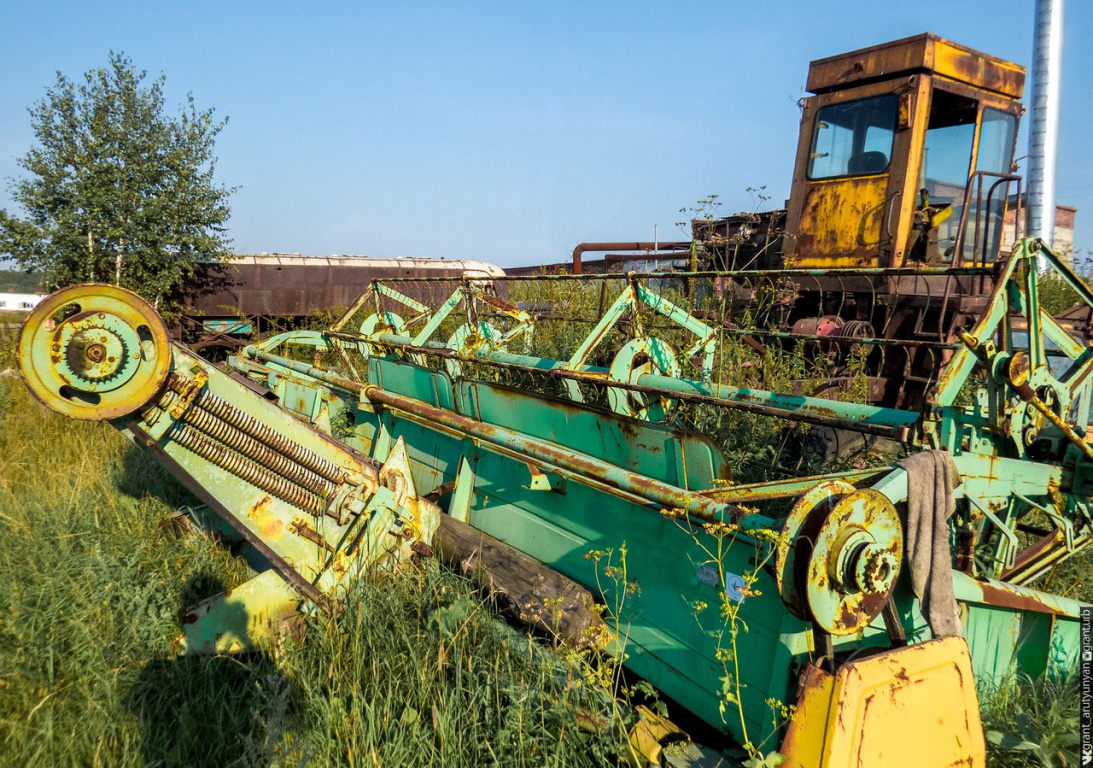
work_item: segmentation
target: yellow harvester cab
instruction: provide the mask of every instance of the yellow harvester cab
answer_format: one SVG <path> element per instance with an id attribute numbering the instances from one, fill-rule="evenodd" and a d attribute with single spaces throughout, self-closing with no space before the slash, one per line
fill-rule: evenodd
<path id="1" fill-rule="evenodd" d="M 953 43 L 930 33 L 811 62 L 807 83 L 811 96 L 805 98 L 786 226 L 786 263 L 801 267 L 900 267 L 922 262 L 956 264 L 995 260 L 1000 245 L 1007 203 L 1019 197 L 1019 179 L 1011 175 L 1025 73 L 1020 66 Z"/>

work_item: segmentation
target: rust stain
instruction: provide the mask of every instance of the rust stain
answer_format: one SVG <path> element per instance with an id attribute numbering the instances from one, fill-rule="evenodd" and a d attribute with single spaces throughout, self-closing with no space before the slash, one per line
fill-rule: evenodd
<path id="1" fill-rule="evenodd" d="M 271 512 L 272 500 L 269 495 L 265 495 L 256 502 L 247 513 L 248 517 L 255 521 L 262 536 L 268 540 L 276 540 L 280 539 L 284 529 L 284 523 Z"/>
<path id="2" fill-rule="evenodd" d="M 978 585 L 987 604 L 1011 608 L 1022 611 L 1029 611 L 1054 615 L 1065 615 L 1065 614 L 1030 595 L 1023 594 L 1012 591 L 999 584 L 984 583 Z"/>
<path id="3" fill-rule="evenodd" d="M 252 505 L 247 514 L 248 517 L 256 520 L 267 513 L 272 501 L 271 497 L 269 495 L 265 495 Z"/>

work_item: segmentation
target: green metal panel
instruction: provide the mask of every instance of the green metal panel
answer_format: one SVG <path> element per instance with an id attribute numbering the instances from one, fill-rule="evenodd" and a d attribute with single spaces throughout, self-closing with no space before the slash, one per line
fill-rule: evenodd
<path id="1" fill-rule="evenodd" d="M 498 426 L 503 426 L 595 456 L 623 468 L 683 488 L 703 490 L 715 487 L 715 480 L 729 480 L 729 474 L 723 454 L 713 441 L 704 436 L 582 407 L 569 401 L 535 395 L 518 389 L 472 381 L 461 381 L 458 385 L 461 409 L 464 414 Z"/>
<path id="2" fill-rule="evenodd" d="M 373 357 L 369 359 L 368 373 L 370 382 L 388 390 L 409 395 L 439 407 L 454 409 L 454 402 L 452 381 L 447 374 L 410 363 Z"/>

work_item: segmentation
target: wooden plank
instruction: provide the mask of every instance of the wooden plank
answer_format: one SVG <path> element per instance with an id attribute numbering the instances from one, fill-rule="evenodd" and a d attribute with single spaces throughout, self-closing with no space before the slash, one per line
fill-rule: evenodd
<path id="1" fill-rule="evenodd" d="M 526 624 L 557 642 L 562 642 L 575 648 L 604 647 L 611 636 L 588 590 L 554 570 L 500 541 L 444 513 L 432 544 L 441 560 L 486 591 L 505 614 Z"/>

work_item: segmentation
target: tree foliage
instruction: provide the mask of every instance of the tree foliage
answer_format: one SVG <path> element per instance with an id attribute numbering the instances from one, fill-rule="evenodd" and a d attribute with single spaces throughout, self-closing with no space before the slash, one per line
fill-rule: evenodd
<path id="1" fill-rule="evenodd" d="M 172 292 L 192 275 L 196 261 L 221 261 L 229 256 L 225 225 L 230 214 L 227 197 L 235 190 L 214 184 L 214 142 L 227 121 L 214 119 L 213 109 L 198 110 L 190 93 L 176 118 L 165 111 L 163 74 L 145 85 L 146 76 L 123 54 L 111 53 L 108 67 L 87 72 L 77 84 L 61 73 L 44 98 L 29 109 L 36 143 L 18 162 L 28 175 L 12 182 L 12 197 L 26 212 L 21 218 L 0 209 L 0 253 L 10 254 L 22 268 L 43 272 L 43 285 L 55 287 L 86 281 L 110 282 L 139 292 L 165 310 Z"/>

